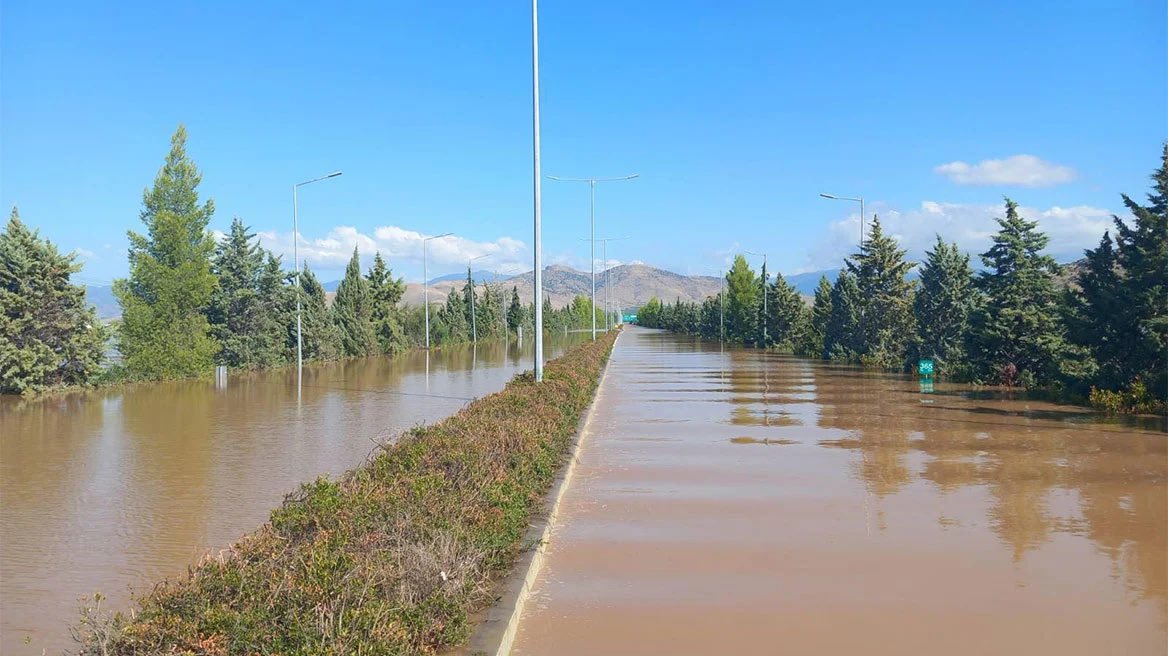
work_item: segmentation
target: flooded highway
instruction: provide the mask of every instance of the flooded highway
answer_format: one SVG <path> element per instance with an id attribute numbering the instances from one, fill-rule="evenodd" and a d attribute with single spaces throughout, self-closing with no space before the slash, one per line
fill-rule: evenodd
<path id="1" fill-rule="evenodd" d="M 295 369 L 232 376 L 226 390 L 217 390 L 210 381 L 161 383 L 81 392 L 35 400 L 0 398 L 0 654 L 58 653 L 71 644 L 68 629 L 78 618 L 79 599 L 99 591 L 109 598 L 104 607 L 127 610 L 129 588 L 181 573 L 206 553 L 226 547 L 267 520 L 269 512 L 300 483 L 325 474 L 338 474 L 361 463 L 377 443 L 415 425 L 452 415 L 471 399 L 497 391 L 515 374 L 531 367 L 531 340 L 521 346 L 494 342 L 397 356 L 306 366 L 302 401 L 297 404 Z M 549 340 L 545 352 L 550 359 L 584 336 Z"/>
<path id="2" fill-rule="evenodd" d="M 1157 420 L 1107 420 L 1086 410 L 939 383 L 927 387 L 915 379 L 700 342 L 662 332 L 631 328 L 618 340 L 535 586 L 519 624 L 513 654 L 765 653 L 826 654 L 1164 654 L 1168 646 L 1168 437 Z"/>

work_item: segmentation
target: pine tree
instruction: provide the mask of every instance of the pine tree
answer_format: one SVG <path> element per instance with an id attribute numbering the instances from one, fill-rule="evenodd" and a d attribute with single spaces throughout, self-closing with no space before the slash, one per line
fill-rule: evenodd
<path id="1" fill-rule="evenodd" d="M 1105 232 L 1098 247 L 1085 251 L 1086 263 L 1076 279 L 1077 289 L 1067 290 L 1064 306 L 1069 339 L 1090 352 L 1097 370 L 1093 382 L 1107 389 L 1117 389 L 1130 383 L 1134 374 L 1130 360 L 1133 351 L 1132 346 L 1139 343 L 1140 336 L 1132 320 L 1133 308 L 1129 307 L 1118 265 L 1117 255 L 1109 232 Z"/>
<path id="2" fill-rule="evenodd" d="M 507 322 L 509 330 L 514 333 L 517 333 L 520 327 L 526 323 L 526 310 L 521 302 L 515 286 L 513 286 L 511 300 L 507 312 Z"/>
<path id="3" fill-rule="evenodd" d="M 221 347 L 216 362 L 233 367 L 249 367 L 272 366 L 275 362 L 280 335 L 267 330 L 266 306 L 259 288 L 260 276 L 264 272 L 265 253 L 238 216 L 232 222 L 229 234 L 217 246 L 210 267 L 219 282 L 212 295 L 207 314 L 213 335 Z"/>
<path id="4" fill-rule="evenodd" d="M 343 355 L 347 357 L 364 357 L 377 352 L 377 340 L 374 330 L 369 281 L 361 276 L 358 248 L 355 248 L 342 280 L 337 289 L 332 308 L 333 318 L 340 334 Z"/>
<path id="5" fill-rule="evenodd" d="M 340 332 L 327 305 L 325 292 L 320 282 L 308 267 L 304 266 L 300 279 L 303 355 L 305 360 L 334 360 L 341 357 L 343 350 Z M 288 312 L 291 319 L 287 325 L 287 347 L 294 359 L 296 347 L 295 294 L 288 300 Z"/>
<path id="6" fill-rule="evenodd" d="M 862 337 L 860 329 L 862 302 L 861 294 L 856 278 L 846 268 L 841 270 L 832 288 L 830 296 L 830 313 L 824 331 L 824 342 L 822 358 L 845 362 L 855 362 L 859 360 L 862 346 L 861 341 Z"/>
<path id="7" fill-rule="evenodd" d="M 940 370 L 950 372 L 960 368 L 965 362 L 965 341 L 969 326 L 969 319 L 977 304 L 978 294 L 974 287 L 969 255 L 961 252 L 956 243 L 945 243 L 938 234 L 933 250 L 926 252 L 926 261 L 921 270 L 919 291 L 914 302 L 914 311 L 918 328 L 917 356 L 935 359 Z"/>
<path id="8" fill-rule="evenodd" d="M 732 266 L 726 275 L 726 305 L 725 314 L 727 339 L 736 343 L 757 344 L 761 339 L 758 322 L 760 299 L 760 290 L 759 281 L 742 255 L 737 255 Z"/>
<path id="9" fill-rule="evenodd" d="M 14 206 L 7 225 L 0 235 L 0 393 L 21 393 L 38 391 L 52 386 L 86 384 L 94 376 L 103 358 L 105 331 L 98 321 L 93 307 L 87 302 L 84 287 L 70 283 L 70 276 L 82 270 L 72 254 L 61 255 L 53 244 L 25 226 Z"/>
<path id="10" fill-rule="evenodd" d="M 978 277 L 978 285 L 986 295 L 986 304 L 975 313 L 971 335 L 974 347 L 970 356 L 984 378 L 1008 384 L 1046 384 L 1054 381 L 1059 373 L 1066 348 L 1062 326 L 1057 313 L 1054 278 L 1059 268 L 1051 257 L 1041 254 L 1048 242 L 1047 236 L 1038 230 L 1036 222 L 1027 221 L 1018 214 L 1016 202 L 1006 198 L 1006 218 L 997 220 L 1001 230 L 993 237 L 993 246 L 980 256 L 986 268 Z"/>
<path id="11" fill-rule="evenodd" d="M 826 276 L 821 276 L 815 293 L 814 302 L 805 322 L 800 338 L 798 351 L 800 355 L 818 358 L 823 357 L 825 336 L 832 309 L 832 285 Z"/>
<path id="12" fill-rule="evenodd" d="M 407 344 L 402 314 L 398 304 L 404 294 L 405 284 L 401 278 L 394 278 L 381 255 L 377 252 L 372 266 L 367 275 L 371 308 L 371 319 L 379 350 L 384 353 L 396 353 L 405 349 Z"/>
<path id="13" fill-rule="evenodd" d="M 1129 311 L 1125 333 L 1137 335 L 1130 345 L 1131 352 L 1122 376 L 1131 380 L 1141 377 L 1159 399 L 1168 399 L 1168 142 L 1162 146 L 1161 165 L 1152 175 L 1153 187 L 1146 206 L 1140 205 L 1124 194 L 1123 201 L 1136 220 L 1130 226 L 1116 216 L 1117 263 L 1124 273 L 1123 298 Z"/>
<path id="14" fill-rule="evenodd" d="M 182 377 L 210 373 L 219 346 L 211 334 L 205 312 L 217 283 L 210 262 L 216 244 L 207 227 L 215 208 L 211 199 L 200 205 L 197 190 L 202 175 L 186 153 L 187 132 L 181 124 L 171 139 L 171 148 L 152 188 L 145 191 L 140 217 L 146 227 L 146 235 L 128 232 L 130 277 L 115 281 L 114 290 L 122 309 L 119 345 L 128 374 L 142 378 Z"/>
<path id="15" fill-rule="evenodd" d="M 861 360 L 866 365 L 887 368 L 899 368 L 905 365 L 908 349 L 915 331 L 915 321 L 912 310 L 914 286 L 906 277 L 914 265 L 904 259 L 905 251 L 899 248 L 896 240 L 883 233 L 879 217 L 874 217 L 872 228 L 859 253 L 845 261 L 849 273 L 856 277 L 861 301 L 860 339 L 857 350 Z"/>
<path id="16" fill-rule="evenodd" d="M 768 336 L 771 343 L 785 350 L 795 350 L 798 339 L 807 318 L 807 309 L 797 290 L 787 282 L 781 274 L 777 274 L 773 284 L 767 287 L 768 299 Z"/>

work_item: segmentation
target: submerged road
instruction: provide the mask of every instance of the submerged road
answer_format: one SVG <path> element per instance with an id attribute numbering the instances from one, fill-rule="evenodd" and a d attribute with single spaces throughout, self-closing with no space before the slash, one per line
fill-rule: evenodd
<path id="1" fill-rule="evenodd" d="M 1163 654 L 1168 644 L 1168 440 L 1155 424 L 1109 423 L 1076 408 L 971 393 L 967 388 L 939 384 L 929 393 L 913 379 L 693 341 L 661 332 L 631 328 L 619 338 L 531 597 L 519 622 L 514 654 L 945 653 Z"/>

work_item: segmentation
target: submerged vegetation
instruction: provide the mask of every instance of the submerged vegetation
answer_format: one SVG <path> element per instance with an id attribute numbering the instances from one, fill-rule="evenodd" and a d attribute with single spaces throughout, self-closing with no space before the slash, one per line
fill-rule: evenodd
<path id="1" fill-rule="evenodd" d="M 765 270 L 757 277 L 740 255 L 726 276 L 726 291 L 699 304 L 679 301 L 671 305 L 652 298 L 638 313 L 638 324 L 747 345 L 784 350 L 806 356 L 895 370 L 911 370 L 919 358 L 932 358 L 942 376 L 979 383 L 1044 388 L 1111 412 L 1168 413 L 1168 147 L 1165 143 L 1146 206 L 1122 195 L 1132 219 L 1114 218 L 1114 237 L 1106 231 L 1062 290 L 1058 281 L 1064 270 L 1044 252 L 1049 240 L 1034 221 L 1026 220 L 1008 197 L 990 248 L 979 256 L 983 269 L 975 273 L 968 254 L 939 237 L 920 269 L 919 281 L 907 276 L 915 265 L 875 218 L 859 253 L 848 257 L 834 284 L 821 278 L 811 307 L 793 301 L 794 292 L 780 274 L 771 283 Z"/>
<path id="2" fill-rule="evenodd" d="M 225 556 L 205 559 L 185 577 L 163 582 L 138 598 L 135 614 L 103 616 L 89 608 L 79 630 L 84 654 L 317 654 L 423 654 L 461 643 L 469 636 L 471 613 L 491 603 L 490 582 L 510 567 L 531 518 L 565 459 L 582 414 L 589 405 L 617 333 L 609 333 L 547 364 L 543 383 L 535 384 L 529 373 L 517 377 L 500 392 L 471 403 L 458 414 L 435 425 L 415 429 L 375 453 L 365 465 L 336 480 L 323 479 L 304 485 L 271 515 L 270 523 L 238 542 Z"/>

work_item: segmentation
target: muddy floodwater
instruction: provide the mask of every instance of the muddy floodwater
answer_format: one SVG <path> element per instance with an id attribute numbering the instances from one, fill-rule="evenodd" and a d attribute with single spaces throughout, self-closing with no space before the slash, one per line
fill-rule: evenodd
<path id="1" fill-rule="evenodd" d="M 299 483 L 324 474 L 338 474 L 362 462 L 378 442 L 412 426 L 451 415 L 471 399 L 497 391 L 517 372 L 531 368 L 531 340 L 521 346 L 499 342 L 425 352 L 306 367 L 301 401 L 297 403 L 295 369 L 231 377 L 225 391 L 208 382 L 165 383 L 83 392 L 32 401 L 0 396 L 0 654 L 52 654 L 72 645 L 67 628 L 77 619 L 78 599 L 99 590 L 109 598 L 108 608 L 127 609 L 129 588 L 182 572 L 207 552 L 220 549 L 267 520 L 268 514 Z M 570 341 L 550 340 L 544 352 L 554 358 Z"/>
<path id="2" fill-rule="evenodd" d="M 924 386 L 915 378 L 868 372 L 751 350 L 726 349 L 655 331 L 632 328 L 619 337 L 534 590 L 519 624 L 515 654 L 1165 654 L 1168 649 L 1168 438 L 1157 420 L 1107 420 L 1082 409 L 985 393 L 954 385 Z"/>

